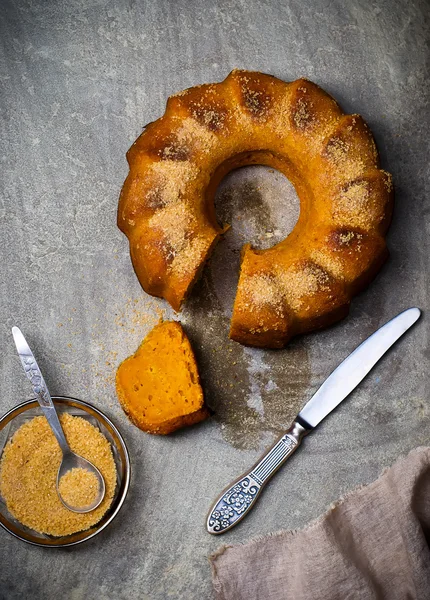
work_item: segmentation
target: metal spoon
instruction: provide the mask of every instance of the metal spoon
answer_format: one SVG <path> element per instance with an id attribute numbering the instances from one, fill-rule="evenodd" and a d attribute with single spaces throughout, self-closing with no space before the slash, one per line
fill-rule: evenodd
<path id="1" fill-rule="evenodd" d="M 87 513 L 98 507 L 102 501 L 105 495 L 105 484 L 103 476 L 97 468 L 89 461 L 71 451 L 66 439 L 62 428 L 53 402 L 43 377 L 34 356 L 29 347 L 22 333 L 19 328 L 14 326 L 12 332 L 16 347 L 25 372 L 32 385 L 35 394 L 42 410 L 57 440 L 63 454 L 63 457 L 57 474 L 56 489 L 59 498 L 65 507 L 74 512 L 79 513 Z M 59 488 L 59 483 L 62 477 L 69 471 L 76 468 L 83 469 L 95 474 L 98 480 L 98 495 L 91 505 L 83 507 L 75 507 L 68 504 L 61 495 Z"/>

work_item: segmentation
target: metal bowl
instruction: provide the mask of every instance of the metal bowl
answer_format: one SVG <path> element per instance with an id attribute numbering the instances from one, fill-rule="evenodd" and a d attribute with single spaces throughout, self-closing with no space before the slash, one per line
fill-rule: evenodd
<path id="1" fill-rule="evenodd" d="M 109 509 L 100 521 L 88 530 L 61 537 L 56 537 L 39 533 L 23 525 L 12 516 L 7 509 L 4 500 L 0 494 L 0 525 L 7 531 L 22 541 L 38 546 L 59 548 L 76 545 L 92 538 L 108 527 L 118 513 L 123 504 L 128 491 L 130 480 L 130 463 L 129 454 L 125 442 L 118 430 L 108 417 L 95 407 L 83 401 L 68 397 L 53 396 L 53 400 L 59 414 L 66 412 L 72 415 L 82 417 L 98 428 L 108 440 L 111 445 L 117 471 L 117 483 L 112 503 Z M 0 457 L 8 440 L 23 423 L 35 417 L 43 414 L 36 400 L 29 400 L 18 405 L 6 413 L 0 420 Z"/>

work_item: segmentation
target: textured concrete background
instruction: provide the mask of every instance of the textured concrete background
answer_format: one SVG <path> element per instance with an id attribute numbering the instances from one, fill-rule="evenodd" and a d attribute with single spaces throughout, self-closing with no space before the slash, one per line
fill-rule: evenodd
<path id="1" fill-rule="evenodd" d="M 31 395 L 13 347 L 10 326 L 20 325 L 34 347 L 52 392 L 80 397 L 101 407 L 121 428 L 130 447 L 134 478 L 127 503 L 111 528 L 92 542 L 70 551 L 49 551 L 27 546 L 0 530 L 0 598 L 135 599 L 213 599 L 207 556 L 223 542 L 241 542 L 276 529 L 301 527 L 352 487 L 372 480 L 401 453 L 430 442 L 429 343 L 427 314 L 384 360 L 352 396 L 305 443 L 268 489 L 251 516 L 224 538 L 211 538 L 204 530 L 205 513 L 216 494 L 246 467 L 288 422 L 330 372 L 368 333 L 411 304 L 429 309 L 429 257 L 430 211 L 428 181 L 428 76 L 429 6 L 426 0 L 375 1 L 291 0 L 191 1 L 3 0 L 0 7 L 1 149 L 1 313 L 0 326 L 2 413 Z M 118 193 L 127 172 L 125 152 L 145 124 L 161 115 L 168 95 L 191 85 L 223 79 L 234 66 L 268 72 L 287 80 L 307 75 L 335 96 L 346 111 L 363 113 L 374 132 L 385 168 L 395 174 L 396 213 L 389 237 L 391 259 L 369 290 L 353 301 L 350 318 L 330 330 L 295 340 L 285 351 L 250 350 L 228 341 L 227 330 L 237 272 L 238 249 L 245 239 L 263 247 L 289 232 L 298 214 L 297 198 L 283 175 L 252 167 L 229 176 L 218 193 L 217 208 L 220 219 L 231 219 L 233 227 L 217 250 L 181 316 L 196 349 L 209 404 L 217 413 L 212 420 L 167 438 L 150 437 L 129 424 L 117 403 L 112 382 L 116 365 L 133 350 L 162 313 L 171 316 L 164 302 L 149 298 L 141 289 L 132 270 L 126 240 L 115 227 Z"/>

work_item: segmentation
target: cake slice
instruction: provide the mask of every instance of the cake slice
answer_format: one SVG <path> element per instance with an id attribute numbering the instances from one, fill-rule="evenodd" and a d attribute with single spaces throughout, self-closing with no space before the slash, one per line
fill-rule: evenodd
<path id="1" fill-rule="evenodd" d="M 166 321 L 158 324 L 145 338 L 135 354 L 124 360 L 118 368 L 116 378 L 116 391 L 122 407 L 132 422 L 141 429 L 149 433 L 165 435 L 178 429 L 202 421 L 210 415 L 205 405 L 195 357 L 189 341 L 182 327 L 178 322 Z"/>

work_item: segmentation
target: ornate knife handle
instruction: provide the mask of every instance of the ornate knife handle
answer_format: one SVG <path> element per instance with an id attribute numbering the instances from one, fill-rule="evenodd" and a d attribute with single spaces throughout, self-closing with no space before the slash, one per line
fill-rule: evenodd
<path id="1" fill-rule="evenodd" d="M 224 490 L 211 509 L 207 519 L 207 529 L 209 533 L 217 535 L 225 532 L 232 528 L 248 514 L 253 507 L 264 486 L 275 473 L 293 453 L 299 446 L 303 438 L 311 430 L 294 421 L 288 431 L 284 434 L 278 440 L 249 471 L 245 473 L 230 486 Z"/>

